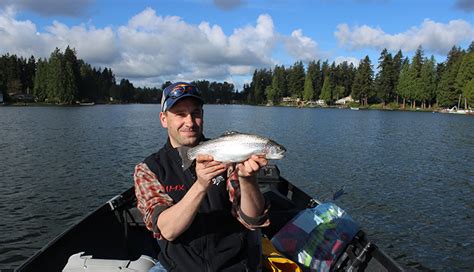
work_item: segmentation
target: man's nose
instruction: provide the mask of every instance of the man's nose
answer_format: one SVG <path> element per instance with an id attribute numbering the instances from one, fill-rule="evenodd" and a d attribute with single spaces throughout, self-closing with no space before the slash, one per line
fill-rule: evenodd
<path id="1" fill-rule="evenodd" d="M 185 116 L 184 120 L 186 124 L 192 124 L 194 123 L 194 119 L 191 114 L 189 114 Z"/>

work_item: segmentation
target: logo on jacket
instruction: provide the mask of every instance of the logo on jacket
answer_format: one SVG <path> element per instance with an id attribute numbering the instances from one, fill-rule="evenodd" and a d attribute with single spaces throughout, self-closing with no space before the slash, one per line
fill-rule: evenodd
<path id="1" fill-rule="evenodd" d="M 166 192 L 169 193 L 167 192 L 180 191 L 184 191 L 185 189 L 185 185 L 183 184 L 179 184 L 177 185 L 170 185 L 164 186 Z"/>
<path id="2" fill-rule="evenodd" d="M 216 177 L 211 180 L 214 185 L 218 186 L 221 182 L 225 180 L 226 179 L 222 176 L 218 176 Z"/>

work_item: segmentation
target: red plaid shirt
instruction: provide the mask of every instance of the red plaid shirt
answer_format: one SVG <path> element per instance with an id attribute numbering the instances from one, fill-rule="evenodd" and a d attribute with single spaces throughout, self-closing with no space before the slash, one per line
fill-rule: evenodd
<path id="1" fill-rule="evenodd" d="M 135 184 L 135 193 L 137 197 L 137 207 L 144 217 L 143 218 L 147 228 L 154 233 L 154 238 L 162 239 L 159 229 L 155 227 L 158 222 L 154 222 L 153 216 L 155 209 L 165 209 L 175 204 L 170 196 L 165 193 L 165 189 L 157 177 L 148 167 L 145 163 L 140 163 L 135 168 L 134 178 Z M 267 216 L 269 207 L 269 203 L 265 203 L 265 210 L 262 218 L 267 218 L 264 221 L 257 224 L 250 223 L 244 220 L 240 208 L 240 188 L 237 173 L 230 168 L 229 167 L 228 177 L 226 183 L 226 187 L 229 194 L 229 199 L 232 204 L 232 214 L 247 228 L 253 230 L 256 228 L 268 226 L 270 222 Z"/>

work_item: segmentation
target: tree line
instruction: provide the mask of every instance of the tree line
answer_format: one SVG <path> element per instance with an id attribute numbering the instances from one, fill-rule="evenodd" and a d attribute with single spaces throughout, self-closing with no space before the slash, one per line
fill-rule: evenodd
<path id="1" fill-rule="evenodd" d="M 440 107 L 451 107 L 457 104 L 461 95 L 471 106 L 474 102 L 474 41 L 466 51 L 455 45 L 449 52 L 444 62 L 436 63 L 434 57 L 426 57 L 421 45 L 412 58 L 404 57 L 401 49 L 394 55 L 383 48 L 377 63 L 376 71 L 368 55 L 356 67 L 347 61 L 339 63 L 318 60 L 309 62 L 306 67 L 301 60 L 288 67 L 277 65 L 272 69 L 256 69 L 253 74 L 251 83 L 244 84 L 242 91 L 236 90 L 233 84 L 227 82 L 193 81 L 202 92 L 205 100 L 209 103 L 218 103 L 279 104 L 287 97 L 302 101 L 322 100 L 331 105 L 337 100 L 350 95 L 363 106 L 374 104 L 428 108 L 436 104 Z M 165 82 L 158 88 L 135 87 L 128 79 L 122 79 L 117 83 L 113 71 L 109 68 L 96 68 L 82 60 L 77 58 L 75 49 L 68 47 L 62 53 L 57 47 L 47 59 L 35 59 L 34 55 L 28 59 L 7 54 L 0 57 L 0 89 L 6 101 L 15 99 L 8 94 L 28 94 L 38 102 L 61 104 L 73 104 L 79 102 L 114 103 L 159 103 L 163 89 L 172 82 Z"/>
<path id="2" fill-rule="evenodd" d="M 376 70 L 368 56 L 361 60 L 358 68 L 346 61 L 339 64 L 319 60 L 309 62 L 306 69 L 300 60 L 288 68 L 278 65 L 272 69 L 258 69 L 254 72 L 251 83 L 244 85 L 243 91 L 246 102 L 253 104 L 274 103 L 281 103 L 283 98 L 290 97 L 304 101 L 322 100 L 329 104 L 349 95 L 363 106 L 378 104 L 400 106 L 404 108 L 408 105 L 413 108 L 417 107 L 428 108 L 436 104 L 440 107 L 450 107 L 458 104 L 461 95 L 470 105 L 474 105 L 474 41 L 466 51 L 455 45 L 449 52 L 446 61 L 440 63 L 436 63 L 434 56 L 426 57 L 420 45 L 412 58 L 404 57 L 400 49 L 394 56 L 387 49 L 383 49 L 378 60 Z"/>
<path id="3" fill-rule="evenodd" d="M 113 71 L 109 68 L 102 69 L 93 67 L 76 56 L 76 51 L 68 46 L 62 53 L 57 47 L 47 59 L 35 59 L 34 55 L 28 59 L 7 54 L 0 57 L 0 91 L 6 101 L 14 101 L 20 94 L 23 100 L 26 95 L 38 102 L 58 104 L 74 104 L 78 102 L 113 103 L 160 103 L 162 90 L 173 82 L 168 81 L 162 84 L 160 88 L 135 87 L 128 79 L 122 79 L 117 83 Z M 231 83 L 210 82 L 206 80 L 193 81 L 202 92 L 205 99 L 210 103 L 239 103 L 243 100 L 242 96 Z"/>
<path id="4" fill-rule="evenodd" d="M 128 102 L 140 102 L 144 103 L 156 101 L 158 89 L 154 88 L 135 88 L 129 80 L 123 79 L 117 84 L 114 74 L 110 68 L 98 69 L 76 57 L 76 51 L 68 46 L 62 53 L 57 47 L 47 59 L 36 59 L 32 55 L 27 61 L 25 58 L 7 54 L 0 57 L 0 92 L 3 93 L 4 99 L 14 101 L 18 95 L 27 95 L 37 102 L 43 102 L 59 104 L 73 104 L 79 102 L 89 102 L 106 103 L 115 102 L 119 103 Z"/>

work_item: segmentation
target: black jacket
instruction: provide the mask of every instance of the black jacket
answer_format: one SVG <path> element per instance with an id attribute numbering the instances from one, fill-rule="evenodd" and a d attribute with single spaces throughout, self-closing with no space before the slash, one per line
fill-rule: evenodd
<path id="1" fill-rule="evenodd" d="M 174 241 L 158 240 L 161 251 L 158 258 L 164 267 L 169 271 L 256 271 L 259 264 L 260 252 L 260 232 L 248 230 L 231 214 L 231 204 L 226 187 L 226 175 L 222 174 L 223 181 L 210 187 L 199 208 L 198 212 L 189 228 Z M 169 141 L 158 152 L 151 155 L 144 161 L 151 171 L 155 173 L 159 180 L 165 188 L 166 192 L 176 203 L 181 200 L 196 180 L 194 165 L 183 171 L 182 162 L 177 149 L 173 148 Z"/>

